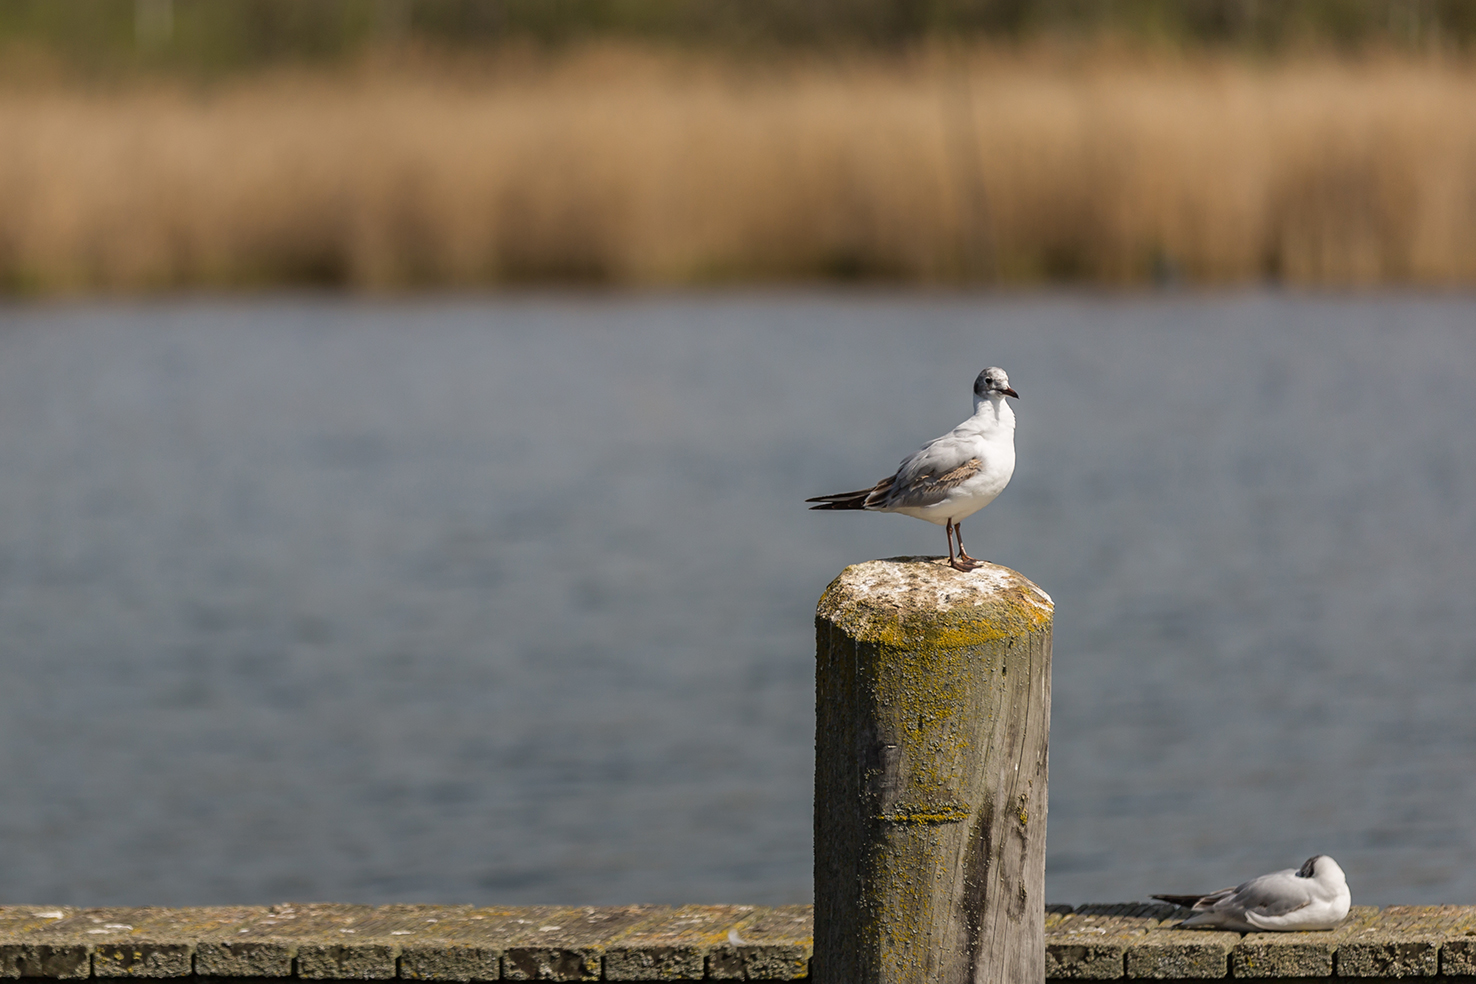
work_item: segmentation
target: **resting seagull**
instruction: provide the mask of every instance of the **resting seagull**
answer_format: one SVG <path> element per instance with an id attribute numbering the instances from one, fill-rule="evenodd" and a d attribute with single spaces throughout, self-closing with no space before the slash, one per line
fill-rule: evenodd
<path id="1" fill-rule="evenodd" d="M 895 474 L 864 490 L 808 499 L 816 510 L 859 510 L 900 513 L 945 526 L 951 566 L 960 571 L 972 571 L 982 563 L 965 552 L 961 538 L 960 522 L 995 499 L 1010 481 L 1015 464 L 1014 413 L 1004 397 L 1018 397 L 1003 368 L 991 367 L 981 371 L 974 384 L 974 414 L 945 435 L 932 440 L 903 461 Z M 959 546 L 957 558 L 954 552 L 955 537 Z"/>
<path id="2" fill-rule="evenodd" d="M 1324 930 L 1334 928 L 1348 913 L 1352 897 L 1344 873 L 1331 856 L 1319 855 L 1309 859 L 1298 869 L 1286 869 L 1263 875 L 1237 886 L 1201 896 L 1156 895 L 1152 898 L 1191 908 L 1196 913 L 1184 920 L 1181 927 L 1213 927 L 1242 932 L 1267 931 Z"/>

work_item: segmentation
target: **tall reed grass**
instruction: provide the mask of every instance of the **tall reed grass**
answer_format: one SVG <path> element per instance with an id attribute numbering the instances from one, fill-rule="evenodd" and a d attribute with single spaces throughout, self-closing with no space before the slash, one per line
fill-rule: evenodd
<path id="1" fill-rule="evenodd" d="M 278 73 L 207 90 L 143 83 L 93 92 L 60 83 L 0 90 L 0 290 L 32 293 L 320 283 L 373 289 L 566 281 L 648 285 L 857 277 L 923 283 L 1083 281 L 1125 285 L 1169 276 L 1210 284 L 1274 279 L 1297 284 L 1476 283 L 1476 71 L 1464 63 L 1309 58 L 1272 65 L 1208 59 L 1071 58 L 981 51 L 717 66 L 694 57 L 604 46 L 546 59 L 509 53 L 488 68 L 373 65 L 339 75 Z"/>

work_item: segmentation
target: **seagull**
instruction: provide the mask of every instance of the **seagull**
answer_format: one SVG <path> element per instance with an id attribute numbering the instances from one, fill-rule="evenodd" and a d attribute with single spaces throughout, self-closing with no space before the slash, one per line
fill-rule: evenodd
<path id="1" fill-rule="evenodd" d="M 807 499 L 815 510 L 859 510 L 900 513 L 945 526 L 951 566 L 960 571 L 973 571 L 982 563 L 965 552 L 961 538 L 960 522 L 995 499 L 1008 484 L 1015 466 L 1014 432 L 1015 416 L 1005 397 L 1018 397 L 1003 368 L 988 367 L 979 374 L 974 383 L 974 414 L 947 434 L 934 439 L 902 461 L 896 473 L 868 489 Z M 955 537 L 959 546 L 957 558 L 954 552 Z"/>
<path id="2" fill-rule="evenodd" d="M 1151 897 L 1193 909 L 1196 913 L 1183 921 L 1181 927 L 1213 927 L 1242 932 L 1268 931 L 1331 930 L 1347 915 L 1352 900 L 1344 872 L 1330 856 L 1318 855 L 1309 859 L 1298 869 L 1289 868 L 1260 876 L 1233 888 L 1228 888 L 1206 895 L 1156 895 Z"/>

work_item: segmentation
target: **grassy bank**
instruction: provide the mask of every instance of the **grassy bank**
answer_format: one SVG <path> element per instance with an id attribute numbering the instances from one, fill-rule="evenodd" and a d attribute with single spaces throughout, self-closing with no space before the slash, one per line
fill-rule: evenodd
<path id="1" fill-rule="evenodd" d="M 658 284 L 865 278 L 924 283 L 1082 281 L 1125 285 L 1169 276 L 1209 284 L 1275 279 L 1298 284 L 1476 284 L 1476 71 L 1463 61 L 1306 57 L 1267 65 L 1205 55 L 1189 58 L 978 51 L 738 63 L 624 47 L 588 47 L 550 58 L 512 52 L 454 68 L 402 61 L 318 74 L 275 72 L 204 89 L 138 82 L 93 92 L 63 82 L 11 84 L 0 97 L 0 288 L 15 294 L 315 283 L 373 289 L 559 281 Z"/>

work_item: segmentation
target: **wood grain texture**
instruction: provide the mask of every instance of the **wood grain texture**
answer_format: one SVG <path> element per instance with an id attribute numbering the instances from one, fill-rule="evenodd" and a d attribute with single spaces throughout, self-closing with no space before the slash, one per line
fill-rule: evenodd
<path id="1" fill-rule="evenodd" d="M 899 558 L 848 567 L 828 588 L 817 610 L 817 706 L 815 824 L 815 954 L 811 970 L 816 984 L 965 984 L 1038 984 L 1045 979 L 1044 896 L 1052 605 L 1046 594 L 1017 573 L 992 565 L 964 574 L 928 558 Z"/>

